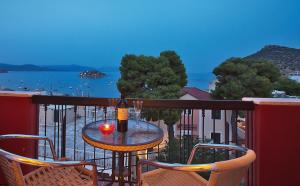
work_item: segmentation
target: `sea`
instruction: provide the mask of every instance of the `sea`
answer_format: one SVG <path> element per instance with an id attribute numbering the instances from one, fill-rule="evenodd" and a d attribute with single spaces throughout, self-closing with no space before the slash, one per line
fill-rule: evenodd
<path id="1" fill-rule="evenodd" d="M 82 78 L 79 76 L 79 72 L 38 71 L 37 72 L 27 71 L 11 71 L 7 73 L 0 73 L 0 89 L 2 90 L 7 89 L 23 91 L 40 91 L 46 94 L 58 95 L 81 96 L 96 97 L 111 98 L 115 98 L 121 96 L 117 88 L 116 83 L 120 77 L 120 73 L 116 70 L 117 71 L 103 71 L 107 74 L 104 77 L 95 79 L 89 78 Z M 196 87 L 203 90 L 208 90 L 208 86 L 211 81 L 213 81 L 214 77 L 212 73 L 187 73 L 188 77 L 188 85 L 186 86 Z"/>

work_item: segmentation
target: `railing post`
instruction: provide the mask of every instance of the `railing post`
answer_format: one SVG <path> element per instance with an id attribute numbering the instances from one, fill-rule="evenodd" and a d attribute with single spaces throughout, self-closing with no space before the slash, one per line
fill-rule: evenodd
<path id="1" fill-rule="evenodd" d="M 64 109 L 65 113 L 64 116 L 61 117 L 63 117 L 62 124 L 61 140 L 61 157 L 65 157 L 66 155 L 66 121 L 67 123 L 66 119 L 67 121 L 66 116 L 66 105 L 65 107 L 65 111 Z"/>
<path id="2" fill-rule="evenodd" d="M 245 119 L 246 125 L 246 130 L 245 128 L 246 134 L 245 132 L 246 146 L 247 148 L 254 149 L 253 146 L 253 112 L 251 111 L 247 111 L 246 114 L 246 121 Z M 248 172 L 245 178 L 245 186 L 253 186 L 254 184 L 254 176 L 253 169 L 254 171 L 253 163 L 249 168 Z"/>
<path id="3" fill-rule="evenodd" d="M 44 104 L 44 135 L 47 136 L 47 104 Z M 46 160 L 47 154 L 46 143 L 46 139 L 44 142 L 44 160 Z M 37 114 L 37 121 L 39 121 L 39 114 Z M 39 125 L 39 123 L 37 123 L 38 125 Z M 37 105 L 39 105 L 38 103 Z M 38 127 L 40 126 L 38 126 L 36 126 Z"/>

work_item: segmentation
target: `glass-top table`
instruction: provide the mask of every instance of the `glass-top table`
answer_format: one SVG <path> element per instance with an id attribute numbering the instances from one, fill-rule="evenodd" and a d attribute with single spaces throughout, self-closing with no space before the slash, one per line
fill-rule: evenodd
<path id="1" fill-rule="evenodd" d="M 120 152 L 120 151 L 125 152 L 137 151 L 146 149 L 151 148 L 158 145 L 162 141 L 163 137 L 163 132 L 160 128 L 153 124 L 147 122 L 141 121 L 139 123 L 140 127 L 137 128 L 135 120 L 128 120 L 128 131 L 124 133 L 118 132 L 116 128 L 117 123 L 116 120 L 101 120 L 89 124 L 85 126 L 82 130 L 82 136 L 85 142 L 95 147 L 108 150 Z M 110 123 L 115 123 L 115 130 L 112 134 L 103 134 L 99 129 L 99 125 L 105 123 L 103 122 Z"/>
<path id="2" fill-rule="evenodd" d="M 114 152 L 118 152 L 119 156 L 119 165 L 118 177 L 119 185 L 124 185 L 124 178 L 123 174 L 124 170 L 124 153 L 129 153 L 142 150 L 148 149 L 154 147 L 158 145 L 162 142 L 163 138 L 163 131 L 157 126 L 153 124 L 143 121 L 139 121 L 139 127 L 136 126 L 136 120 L 128 120 L 128 132 L 122 133 L 117 131 L 117 120 L 101 120 L 86 125 L 82 130 L 82 137 L 85 142 L 95 147 L 107 150 L 112 150 L 115 157 Z M 104 123 L 110 123 L 115 125 L 115 130 L 110 134 L 104 134 L 99 130 L 99 126 Z M 113 156 L 113 164 L 112 177 L 114 180 L 115 159 Z M 129 170 L 128 173 L 128 180 L 131 181 L 131 171 Z M 131 162 L 129 157 L 129 164 Z M 130 170 L 131 165 L 129 165 L 129 168 Z"/>

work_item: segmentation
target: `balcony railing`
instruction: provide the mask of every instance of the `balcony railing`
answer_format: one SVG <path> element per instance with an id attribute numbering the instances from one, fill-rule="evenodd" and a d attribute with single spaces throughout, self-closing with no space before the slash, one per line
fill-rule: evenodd
<path id="1" fill-rule="evenodd" d="M 164 110 L 168 109 L 180 111 L 179 120 L 173 124 L 175 143 L 176 151 L 172 150 L 169 143 L 167 134 L 168 128 L 161 119 L 160 111 L 156 114 L 155 121 L 150 121 L 162 128 L 166 134 L 163 142 L 155 148 L 142 151 L 130 155 L 135 161 L 131 166 L 131 170 L 135 170 L 137 162 L 139 158 L 158 159 L 161 161 L 186 163 L 187 159 L 194 144 L 199 141 L 206 142 L 243 145 L 251 148 L 252 142 L 252 112 L 254 108 L 253 102 L 243 101 L 229 101 L 183 100 L 149 100 L 143 99 L 143 110 Z M 99 174 L 102 180 L 108 179 L 112 171 L 112 158 L 117 155 L 109 151 L 95 148 L 85 143 L 81 137 L 81 131 L 82 127 L 92 122 L 105 119 L 115 119 L 115 106 L 118 99 L 112 98 L 67 97 L 59 96 L 42 96 L 37 95 L 33 96 L 33 102 L 39 105 L 39 134 L 50 137 L 53 141 L 59 157 L 67 157 L 76 160 L 91 160 L 97 163 Z M 39 157 L 45 159 L 50 158 L 50 150 L 45 143 L 39 143 Z M 245 128 L 239 127 L 239 117 L 245 118 Z M 215 160 L 219 157 L 214 150 L 212 158 Z M 135 99 L 128 99 L 129 106 L 133 108 L 132 101 Z M 128 181 L 135 181 L 135 176 L 132 176 Z M 215 111 L 220 112 L 216 118 Z M 226 158 L 230 158 L 228 152 Z M 125 159 L 130 156 L 127 154 Z M 146 168 L 151 170 L 151 167 Z"/>

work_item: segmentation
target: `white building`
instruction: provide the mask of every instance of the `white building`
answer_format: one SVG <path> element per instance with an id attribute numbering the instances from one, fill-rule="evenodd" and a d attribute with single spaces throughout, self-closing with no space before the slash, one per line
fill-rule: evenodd
<path id="1" fill-rule="evenodd" d="M 201 139 L 213 139 L 214 137 L 216 143 L 224 143 L 227 141 L 231 141 L 232 136 L 231 135 L 231 130 L 230 123 L 232 111 L 228 110 L 227 111 L 221 110 L 203 110 L 205 111 L 199 110 L 189 110 L 185 112 L 187 113 L 182 113 L 181 121 L 178 121 L 174 129 L 176 136 L 185 135 L 192 135 Z M 194 87 L 184 87 L 182 90 L 182 96 L 179 98 L 182 100 L 212 100 L 210 93 L 199 89 Z M 188 127 L 190 132 L 187 131 Z"/>

